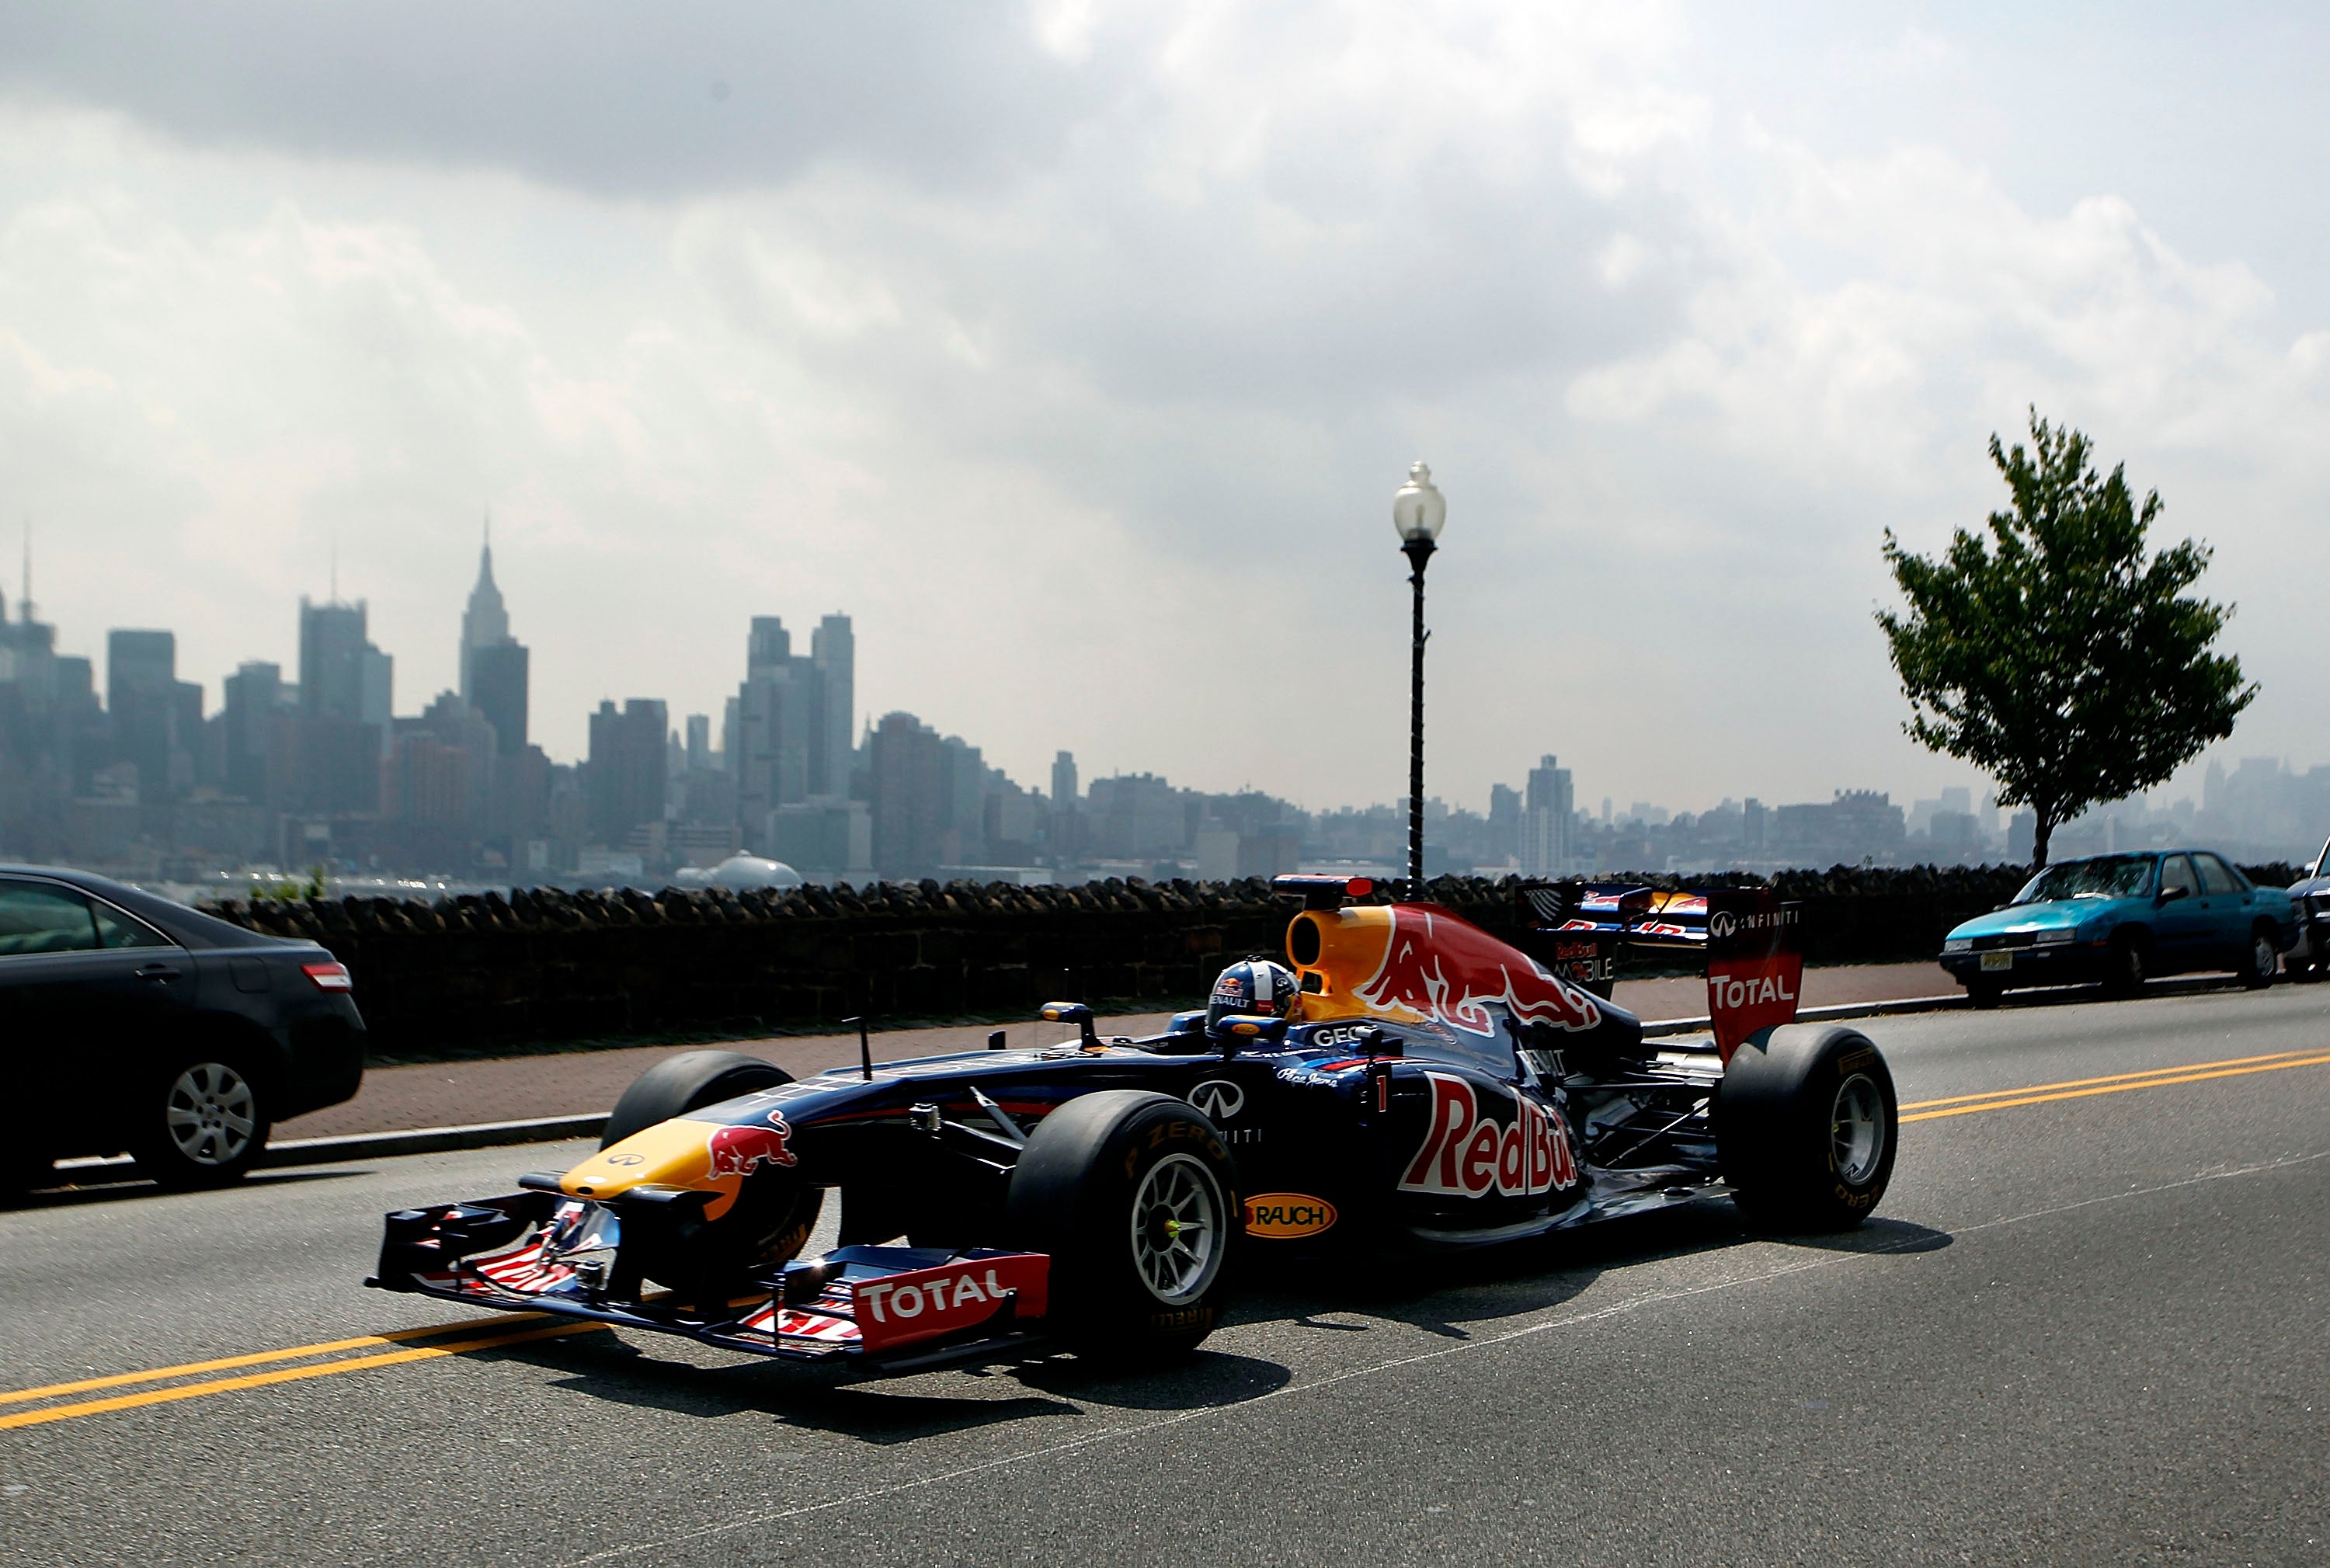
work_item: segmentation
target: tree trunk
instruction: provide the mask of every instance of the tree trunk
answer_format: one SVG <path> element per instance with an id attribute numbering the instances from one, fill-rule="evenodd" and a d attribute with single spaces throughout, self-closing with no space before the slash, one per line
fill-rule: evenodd
<path id="1" fill-rule="evenodd" d="M 2054 825 L 2051 811 L 2034 806 L 2034 834 L 2032 870 L 2034 874 L 2044 870 L 2049 863 L 2048 857 L 2052 828 Z"/>

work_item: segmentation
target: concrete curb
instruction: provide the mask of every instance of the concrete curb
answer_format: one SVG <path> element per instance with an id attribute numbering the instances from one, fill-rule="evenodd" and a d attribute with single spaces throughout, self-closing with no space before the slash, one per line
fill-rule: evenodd
<path id="1" fill-rule="evenodd" d="M 478 1124 L 289 1140 L 271 1144 L 258 1161 L 261 1169 L 383 1158 L 419 1154 L 500 1147 L 600 1136 L 609 1117 L 602 1112 Z M 1965 1006 L 1962 994 L 1802 1009 L 1798 1022 L 1841 1021 L 1884 1015 L 1928 1012 Z M 1645 1037 L 1664 1037 L 1705 1031 L 1710 1027 L 1710 1018 L 1653 1021 L 1644 1025 Z"/>

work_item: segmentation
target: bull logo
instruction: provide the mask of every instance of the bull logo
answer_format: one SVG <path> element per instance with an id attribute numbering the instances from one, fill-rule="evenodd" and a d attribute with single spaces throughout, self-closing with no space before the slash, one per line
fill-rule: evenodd
<path id="1" fill-rule="evenodd" d="M 791 1129 L 780 1110 L 766 1113 L 766 1125 L 753 1123 L 715 1128 L 707 1138 L 710 1178 L 748 1176 L 763 1163 L 772 1167 L 797 1166 L 797 1156 L 788 1148 Z"/>
<path id="2" fill-rule="evenodd" d="M 1483 1037 L 1494 1037 L 1498 1025 L 1487 1005 L 1501 1004 L 1517 1023 L 1543 1023 L 1565 1030 L 1591 1029 L 1601 1021 L 1600 1008 L 1592 997 L 1462 920 L 1435 921 L 1431 911 L 1394 905 L 1391 930 L 1381 966 L 1355 993 L 1371 1009 L 1382 1012 L 1406 1011 Z"/>
<path id="3" fill-rule="evenodd" d="M 1245 1100 L 1244 1091 L 1236 1083 L 1222 1080 L 1210 1080 L 1198 1084 L 1189 1096 L 1189 1102 L 1217 1124 L 1235 1119 L 1243 1110 Z"/>

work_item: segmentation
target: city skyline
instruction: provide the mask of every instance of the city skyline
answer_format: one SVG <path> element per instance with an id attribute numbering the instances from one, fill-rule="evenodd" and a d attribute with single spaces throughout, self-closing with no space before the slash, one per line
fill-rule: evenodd
<path id="1" fill-rule="evenodd" d="M 459 632 L 451 663 L 460 685 L 436 688 L 430 700 L 452 692 L 470 703 L 475 688 L 473 656 L 482 648 L 503 654 L 503 673 L 488 675 L 488 681 L 499 680 L 497 713 L 485 714 L 499 732 L 513 725 L 516 741 L 503 740 L 508 750 L 522 750 L 530 737 L 529 672 L 531 646 L 512 636 L 507 602 L 494 576 L 490 517 L 484 525 L 478 571 L 460 615 Z M 2207 774 L 2270 760 L 2302 769 L 2312 764 L 2313 758 L 2260 758 L 2246 751 L 2238 734 L 2233 740 L 2201 752 L 2167 782 L 2143 794 L 2149 808 L 2164 810 L 2181 798 L 2199 803 Z M 1520 758 L 1503 778 L 1444 783 L 1427 768 L 1426 798 L 1454 809 L 1489 815 L 1498 792 L 1531 772 L 1526 758 Z M 1632 799 L 1616 815 L 1621 819 L 1647 807 L 1659 820 L 1684 813 L 1696 814 L 1735 805 L 1740 798 L 1757 798 L 1728 775 L 1701 788 L 1700 797 Z M 1957 791 L 1985 797 L 1992 786 L 1964 767 L 1937 770 L 1956 781 L 1906 789 L 1863 779 L 1829 786 L 1831 795 L 1871 789 L 1909 802 Z M 374 665 L 369 678 L 377 687 L 364 697 L 375 723 L 418 714 L 429 705 L 407 693 L 392 698 L 387 684 L 400 654 L 364 644 L 386 663 Z M 1397 803 L 1405 794 L 1312 801 L 1275 786 L 1275 780 L 1248 779 L 1217 790 L 1223 794 L 1258 790 L 1286 800 L 1306 811 L 1333 811 Z M 201 688 L 203 713 L 222 711 L 232 695 L 231 682 L 253 663 L 273 663 L 296 670 L 306 643 L 296 638 L 294 656 L 279 661 L 245 657 L 214 681 L 189 680 L 182 665 L 175 671 L 178 685 Z M 108 627 L 101 641 L 107 652 L 91 658 L 92 671 L 101 691 L 113 692 L 111 649 L 117 640 L 159 636 L 175 642 L 175 628 Z M 718 735 L 724 702 L 734 707 L 734 691 L 709 698 L 702 708 L 667 697 L 654 697 L 668 713 L 673 737 L 678 737 L 683 723 L 702 719 Z M 1172 758 L 1147 759 L 1133 766 L 1099 764 L 1079 747 L 1057 754 L 1073 754 L 1087 778 L 1174 772 Z M 301 598 L 298 615 L 331 617 L 355 611 L 354 636 L 362 643 L 372 601 L 367 599 L 312 600 Z M 604 696 L 573 718 L 573 727 L 582 732 L 582 744 L 564 755 L 544 747 L 552 762 L 573 765 L 585 760 L 590 753 L 588 720 L 591 713 L 608 700 L 620 704 L 644 693 Z M 908 704 L 872 703 L 855 708 L 850 734 L 869 733 L 884 713 L 921 713 Z M 1002 770 L 1038 789 L 1056 768 L 1048 761 L 1039 768 Z M 29 576 L 32 565 L 29 528 L 26 533 L 20 581 Z M 72 640 L 59 628 L 57 655 L 73 656 Z M 355 717 L 358 700 L 352 689 L 341 704 Z M 9 602 L 5 587 L 0 587 L 0 615 L 7 614 Z M 775 624 L 780 617 L 753 617 L 753 625 Z M 827 616 L 827 623 L 840 619 L 847 638 L 849 617 Z M 827 789 L 806 793 L 838 793 L 829 777 Z M 1621 796 L 1610 793 L 1603 804 L 1613 805 Z M 14 619 L 21 620 L 22 594 Z M 1160 745 L 1170 751 L 1170 741 Z"/>

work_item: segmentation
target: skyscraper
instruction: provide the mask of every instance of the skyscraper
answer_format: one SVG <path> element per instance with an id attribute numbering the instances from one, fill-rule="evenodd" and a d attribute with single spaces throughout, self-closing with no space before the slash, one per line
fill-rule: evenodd
<path id="1" fill-rule="evenodd" d="M 748 847 L 769 852 L 772 816 L 780 807 L 807 800 L 846 798 L 849 789 L 851 717 L 854 701 L 854 638 L 848 617 L 830 614 L 813 630 L 809 657 L 796 656 L 780 617 L 753 617 L 748 636 L 747 671 L 736 698 L 729 749 L 737 783 L 738 822 Z"/>
<path id="2" fill-rule="evenodd" d="M 590 754 L 584 779 L 590 831 L 597 843 L 620 847 L 634 827 L 664 820 L 666 801 L 668 719 L 664 702 L 630 698 L 619 713 L 612 701 L 603 701 L 590 720 Z"/>
<path id="3" fill-rule="evenodd" d="M 371 812 L 378 808 L 381 768 L 392 736 L 393 659 L 367 639 L 365 602 L 316 604 L 303 597 L 300 603 L 300 673 L 297 763 L 298 804 L 303 810 L 326 814 Z"/>
<path id="4" fill-rule="evenodd" d="M 477 579 L 463 614 L 459 654 L 459 695 L 495 729 L 500 756 L 516 756 L 528 744 L 530 656 L 527 648 L 511 636 L 505 601 L 494 580 L 488 522 Z"/>
<path id="5" fill-rule="evenodd" d="M 511 640 L 505 603 L 492 575 L 489 521 L 481 551 L 479 571 L 462 618 L 459 655 L 460 696 L 474 707 L 478 705 L 472 682 L 471 656 L 478 649 L 500 646 Z"/>
<path id="6" fill-rule="evenodd" d="M 196 684 L 177 681 L 175 671 L 175 636 L 167 631 L 116 629 L 108 635 L 108 707 L 111 711 L 118 758 L 137 767 L 140 799 L 151 802 L 183 795 L 194 783 L 194 762 L 202 723 L 202 688 Z"/>
<path id="7" fill-rule="evenodd" d="M 1529 772 L 1522 817 L 1519 857 L 1524 874 L 1557 877 L 1568 870 L 1573 853 L 1574 793 L 1571 771 L 1558 766 L 1555 755 L 1543 755 L 1539 767 Z"/>

